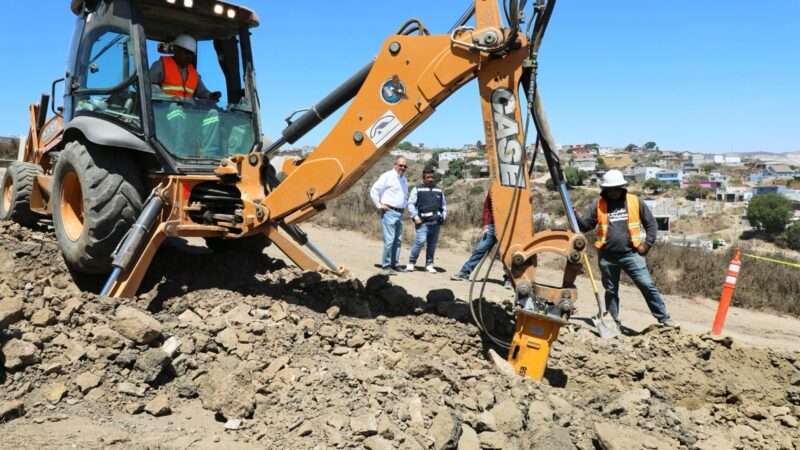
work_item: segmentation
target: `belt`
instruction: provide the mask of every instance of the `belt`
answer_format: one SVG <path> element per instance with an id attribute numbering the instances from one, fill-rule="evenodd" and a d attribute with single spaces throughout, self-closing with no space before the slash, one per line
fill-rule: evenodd
<path id="1" fill-rule="evenodd" d="M 390 206 L 389 205 L 389 209 L 399 212 L 403 213 L 402 212 L 405 210 L 402 208 L 398 208 Z"/>

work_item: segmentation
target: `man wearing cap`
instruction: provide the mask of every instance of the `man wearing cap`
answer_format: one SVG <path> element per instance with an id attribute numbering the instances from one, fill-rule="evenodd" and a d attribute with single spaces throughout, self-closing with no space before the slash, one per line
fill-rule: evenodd
<path id="1" fill-rule="evenodd" d="M 151 84 L 158 86 L 163 94 L 182 100 L 189 99 L 209 100 L 215 102 L 219 100 L 222 93 L 218 91 L 212 92 L 207 89 L 193 64 L 197 50 L 197 44 L 194 38 L 185 34 L 181 34 L 171 44 L 173 56 L 163 56 L 152 64 L 149 71 L 149 77 Z M 187 133 L 187 115 L 180 103 L 172 103 L 166 117 L 172 131 L 174 151 L 186 151 L 187 142 L 193 133 Z M 213 108 L 208 111 L 200 126 L 204 154 L 199 156 L 223 156 L 218 154 L 220 150 L 219 139 L 219 113 Z"/>
<path id="2" fill-rule="evenodd" d="M 645 203 L 640 201 L 638 197 L 628 193 L 625 187 L 627 183 L 620 170 L 609 170 L 603 178 L 600 198 L 592 204 L 584 217 L 576 215 L 581 231 L 596 230 L 596 239 L 595 246 L 598 250 L 600 270 L 605 291 L 606 308 L 619 326 L 619 284 L 621 270 L 628 274 L 642 293 L 652 314 L 663 326 L 678 327 L 678 323 L 671 319 L 666 309 L 664 301 L 649 274 L 644 256 L 648 253 L 656 241 L 657 233 L 657 221 Z M 643 228 L 646 232 L 645 241 L 641 242 L 641 232 Z"/>
<path id="3" fill-rule="evenodd" d="M 393 168 L 382 174 L 370 188 L 370 197 L 380 215 L 384 242 L 381 266 L 386 273 L 392 275 L 402 270 L 399 266 L 402 232 L 402 224 L 403 212 L 406 206 L 406 197 L 408 193 L 407 181 L 405 175 L 407 167 L 407 160 L 403 157 L 399 157 L 395 160 Z"/>

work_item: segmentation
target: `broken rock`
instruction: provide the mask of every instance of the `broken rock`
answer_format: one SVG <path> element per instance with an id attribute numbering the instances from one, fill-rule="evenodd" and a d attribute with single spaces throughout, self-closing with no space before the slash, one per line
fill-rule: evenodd
<path id="1" fill-rule="evenodd" d="M 131 307 L 123 305 L 117 308 L 115 319 L 117 331 L 124 336 L 140 344 L 148 344 L 156 339 L 161 335 L 162 327 L 160 323 L 150 315 Z"/>
<path id="2" fill-rule="evenodd" d="M 142 381 L 149 383 L 155 381 L 165 368 L 169 361 L 169 358 L 166 353 L 159 348 L 151 348 L 146 351 L 137 358 L 135 363 L 134 368 L 141 376 Z"/>
<path id="3" fill-rule="evenodd" d="M 171 410 L 168 397 L 163 393 L 159 393 L 154 399 L 147 403 L 144 407 L 144 411 L 156 417 L 170 414 Z"/>
<path id="4" fill-rule="evenodd" d="M 124 346 L 124 340 L 123 336 L 106 325 L 103 325 L 92 329 L 92 342 L 99 347 L 104 348 L 120 348 Z"/>
<path id="5" fill-rule="evenodd" d="M 29 365 L 35 363 L 37 359 L 38 350 L 34 344 L 18 339 L 11 339 L 2 346 L 2 353 L 5 358 L 5 368 L 11 370 Z"/>
<path id="6" fill-rule="evenodd" d="M 58 404 L 67 392 L 67 387 L 62 383 L 55 383 L 51 386 L 50 393 L 48 396 L 48 400 L 53 404 Z"/>
<path id="7" fill-rule="evenodd" d="M 429 436 L 434 442 L 432 449 L 442 450 L 455 448 L 459 440 L 462 431 L 461 420 L 452 410 L 441 410 L 434 419 L 428 433 Z"/>
<path id="8" fill-rule="evenodd" d="M 36 311 L 31 317 L 30 322 L 33 326 L 40 327 L 44 327 L 51 324 L 55 321 L 56 317 L 54 313 L 49 309 L 45 308 Z"/>
<path id="9" fill-rule="evenodd" d="M 0 331 L 19 320 L 23 318 L 23 303 L 21 299 L 17 297 L 13 297 L 0 300 Z"/>
<path id="10" fill-rule="evenodd" d="M 21 401 L 11 401 L 0 404 L 0 420 L 10 420 L 14 418 L 23 416 L 25 412 L 24 405 Z"/>
<path id="11" fill-rule="evenodd" d="M 100 377 L 90 372 L 85 372 L 76 377 L 75 381 L 79 388 L 82 393 L 85 394 L 95 387 L 100 384 Z"/>
<path id="12" fill-rule="evenodd" d="M 667 450 L 677 448 L 680 446 L 679 442 L 664 436 L 658 436 L 644 432 L 637 428 L 626 427 L 610 423 L 597 422 L 594 426 L 597 437 L 603 449 L 608 450 L 625 450 L 633 448 L 646 448 L 650 450 Z"/>
<path id="13" fill-rule="evenodd" d="M 377 434 L 378 429 L 377 426 L 377 418 L 371 413 L 367 412 L 350 418 L 350 427 L 353 433 L 358 435 L 369 436 Z"/>
<path id="14" fill-rule="evenodd" d="M 239 364 L 235 358 L 220 358 L 220 361 L 210 367 L 208 373 L 199 380 L 198 390 L 203 406 L 211 411 L 218 412 L 227 418 L 251 418 L 255 407 L 255 390 L 251 380 L 253 379 L 251 372 L 247 369 L 245 364 Z"/>

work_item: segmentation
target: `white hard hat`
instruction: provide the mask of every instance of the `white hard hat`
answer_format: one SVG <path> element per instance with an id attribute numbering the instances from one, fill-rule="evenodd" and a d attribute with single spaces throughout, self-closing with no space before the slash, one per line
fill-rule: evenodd
<path id="1" fill-rule="evenodd" d="M 198 53 L 197 52 L 197 45 L 196 40 L 192 37 L 186 34 L 181 34 L 175 38 L 175 39 L 172 43 L 173 46 L 177 46 L 189 51 L 194 54 Z"/>
<path id="2" fill-rule="evenodd" d="M 607 171 L 603 178 L 601 187 L 605 188 L 620 187 L 625 186 L 627 183 L 621 171 L 614 169 Z"/>

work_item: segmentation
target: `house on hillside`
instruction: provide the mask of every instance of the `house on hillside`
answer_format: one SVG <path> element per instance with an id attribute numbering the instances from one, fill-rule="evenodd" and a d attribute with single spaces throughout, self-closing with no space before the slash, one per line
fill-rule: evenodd
<path id="1" fill-rule="evenodd" d="M 717 181 L 704 180 L 690 179 L 684 177 L 681 182 L 681 189 L 685 189 L 692 185 L 697 185 L 703 188 L 715 190 L 721 187 L 721 183 Z"/>
<path id="2" fill-rule="evenodd" d="M 679 187 L 683 179 L 684 175 L 683 171 L 679 170 L 664 170 L 655 174 L 655 178 L 670 186 Z"/>
<path id="3" fill-rule="evenodd" d="M 752 188 L 746 187 L 721 187 L 716 190 L 716 200 L 721 202 L 734 203 L 747 202 L 751 200 L 753 195 Z"/>
<path id="4" fill-rule="evenodd" d="M 664 170 L 658 167 L 650 166 L 632 166 L 634 167 L 629 167 L 627 171 L 625 171 L 624 175 L 627 180 L 633 182 L 643 183 L 649 179 L 656 178 L 656 174 Z"/>
<path id="5" fill-rule="evenodd" d="M 763 177 L 788 178 L 800 177 L 800 171 L 796 170 L 789 166 L 785 164 L 769 164 L 764 167 L 762 174 Z"/>
<path id="6" fill-rule="evenodd" d="M 717 181 L 720 182 L 721 186 L 725 186 L 728 184 L 729 178 L 727 175 L 723 175 L 720 171 L 716 170 L 713 170 L 709 172 L 709 180 L 713 181 Z"/>
<path id="7" fill-rule="evenodd" d="M 459 159 L 465 159 L 469 157 L 468 152 L 462 151 L 448 151 L 439 153 L 439 162 L 448 162 L 453 161 Z"/>
<path id="8" fill-rule="evenodd" d="M 467 162 L 464 168 L 464 178 L 485 178 L 489 177 L 489 164 L 487 159 L 478 159 Z"/>
<path id="9" fill-rule="evenodd" d="M 594 155 L 576 156 L 571 160 L 570 166 L 578 170 L 582 170 L 588 173 L 595 173 L 597 164 L 597 159 Z"/>
<path id="10" fill-rule="evenodd" d="M 742 161 L 741 162 L 741 157 L 737 156 L 715 155 L 713 157 L 713 162 L 717 164 L 728 165 L 741 165 Z"/>

